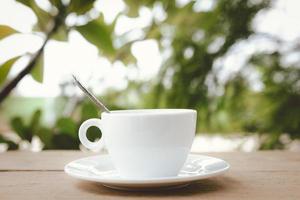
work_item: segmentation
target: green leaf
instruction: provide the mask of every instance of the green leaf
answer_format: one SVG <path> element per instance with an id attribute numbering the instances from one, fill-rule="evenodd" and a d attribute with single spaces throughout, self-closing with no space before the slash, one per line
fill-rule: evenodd
<path id="1" fill-rule="evenodd" d="M 129 50 L 127 53 L 123 53 L 122 51 L 120 57 L 117 58 L 120 60 L 126 65 L 130 64 L 135 63 L 137 62 L 136 57 L 133 56 Z"/>
<path id="2" fill-rule="evenodd" d="M 56 7 L 57 9 L 61 8 L 63 4 L 62 4 L 61 0 L 50 0 L 50 3 Z"/>
<path id="3" fill-rule="evenodd" d="M 112 57 L 112 61 L 120 60 L 121 61 L 126 65 L 133 63 L 136 63 L 137 60 L 136 59 L 132 54 L 131 51 L 131 46 L 132 46 L 130 42 L 123 45 L 124 46 L 119 47 L 114 57 Z"/>
<path id="4" fill-rule="evenodd" d="M 81 15 L 85 13 L 93 8 L 93 3 L 94 5 L 95 0 L 71 0 L 69 5 L 68 8 L 68 12 L 74 12 L 79 15 Z"/>
<path id="5" fill-rule="evenodd" d="M 13 58 L 7 61 L 3 64 L 0 67 L 0 86 L 5 81 L 10 70 L 13 65 L 20 57 L 17 57 Z"/>
<path id="6" fill-rule="evenodd" d="M 124 0 L 125 4 L 127 5 L 126 14 L 127 16 L 132 17 L 137 17 L 139 16 L 139 12 L 140 8 L 145 7 L 143 6 L 149 7 L 153 7 L 153 4 L 157 3 L 159 1 L 144 0 Z M 174 1 L 160 1 L 163 4 L 170 4 Z"/>
<path id="7" fill-rule="evenodd" d="M 0 25 L 0 40 L 12 34 L 17 33 L 19 32 L 14 29 L 8 26 L 4 25 Z"/>
<path id="8" fill-rule="evenodd" d="M 44 64 L 44 57 L 43 53 L 42 53 L 36 62 L 34 67 L 33 68 L 31 72 L 31 77 L 32 75 L 33 79 L 40 83 L 44 82 L 43 81 Z"/>
<path id="9" fill-rule="evenodd" d="M 38 129 L 40 130 L 36 132 L 36 134 L 40 139 L 43 143 L 44 145 L 44 149 L 51 149 L 53 146 L 52 142 L 53 140 L 53 135 L 51 130 L 46 128 L 40 128 L 42 129 Z"/>
<path id="10" fill-rule="evenodd" d="M 24 140 L 24 139 L 28 138 L 26 136 L 27 129 L 24 124 L 24 123 L 20 117 L 16 117 L 12 119 L 11 122 L 11 126 L 12 128 L 19 137 Z"/>
<path id="11" fill-rule="evenodd" d="M 127 13 L 126 12 L 127 16 L 132 17 L 138 17 L 139 13 L 139 8 L 140 8 L 142 3 L 139 1 L 125 0 L 126 5 L 128 6 Z"/>
<path id="12" fill-rule="evenodd" d="M 84 38 L 93 44 L 98 47 L 99 51 L 100 51 L 107 55 L 111 55 L 115 53 L 115 49 L 114 49 L 112 41 L 112 36 L 111 38 L 112 32 L 111 27 L 110 27 L 104 23 L 103 17 L 98 17 L 100 18 L 91 21 L 85 25 L 76 27 L 76 30 L 79 31 Z"/>
<path id="13" fill-rule="evenodd" d="M 35 111 L 32 116 L 31 119 L 29 126 L 29 129 L 33 132 L 35 133 L 38 129 L 40 125 L 41 113 L 42 115 L 41 110 L 40 111 L 39 109 Z"/>
<path id="14" fill-rule="evenodd" d="M 65 26 L 61 25 L 63 26 L 60 26 L 59 28 L 51 38 L 56 40 L 59 41 L 67 41 L 68 39 L 68 31 Z"/>
<path id="15" fill-rule="evenodd" d="M 91 118 L 95 118 L 99 117 L 98 109 L 92 104 L 90 103 L 84 103 L 83 105 L 82 103 L 81 112 L 81 121 L 84 121 Z"/>
<path id="16" fill-rule="evenodd" d="M 71 118 L 67 118 L 66 117 L 58 119 L 57 124 L 56 122 L 56 126 L 58 130 L 60 133 L 64 133 L 69 135 L 75 138 L 77 138 L 77 125 Z"/>
<path id="17" fill-rule="evenodd" d="M 28 7 L 34 12 L 38 20 L 38 28 L 42 31 L 48 31 L 49 28 L 47 27 L 51 24 L 48 23 L 51 21 L 52 17 L 49 13 L 40 8 L 36 3 L 35 0 L 17 0 L 17 2 L 19 2 Z"/>

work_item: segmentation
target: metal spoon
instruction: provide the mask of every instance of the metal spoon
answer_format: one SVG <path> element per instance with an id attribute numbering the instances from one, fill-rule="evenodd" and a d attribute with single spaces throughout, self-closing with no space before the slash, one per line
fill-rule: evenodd
<path id="1" fill-rule="evenodd" d="M 88 96 L 91 101 L 96 104 L 97 107 L 101 109 L 101 110 L 105 112 L 110 113 L 109 109 L 98 99 L 85 87 L 82 85 L 74 75 L 72 75 L 73 78 L 77 86 L 83 91 L 86 96 Z"/>

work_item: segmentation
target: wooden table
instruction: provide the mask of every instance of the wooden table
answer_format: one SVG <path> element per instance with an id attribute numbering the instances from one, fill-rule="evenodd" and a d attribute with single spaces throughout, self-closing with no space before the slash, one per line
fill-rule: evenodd
<path id="1" fill-rule="evenodd" d="M 237 152 L 231 153 L 206 153 L 204 154 L 223 158 L 231 164 L 231 168 L 225 175 L 201 181 L 185 188 L 175 190 L 154 192 L 132 192 L 118 191 L 106 188 L 98 184 L 88 182 L 80 181 L 70 177 L 63 172 L 63 167 L 67 162 L 92 154 L 75 151 L 45 151 L 41 153 L 21 152 L 9 152 L 0 154 L 0 200 L 12 199 L 16 200 L 21 199 L 29 200 L 38 199 L 86 199 L 90 200 L 95 199 L 148 199 L 152 198 L 157 199 L 203 199 L 207 200 L 214 199 L 230 200 L 239 199 L 261 199 L 300 200 L 300 154 L 296 153 L 275 151 L 276 152 L 266 152 L 244 153 Z"/>

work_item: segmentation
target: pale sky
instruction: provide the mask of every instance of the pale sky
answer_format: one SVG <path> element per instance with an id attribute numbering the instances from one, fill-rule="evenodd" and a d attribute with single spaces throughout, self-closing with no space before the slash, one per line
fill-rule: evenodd
<path id="1" fill-rule="evenodd" d="M 123 89 L 127 87 L 127 79 L 138 80 L 148 80 L 156 76 L 160 68 L 163 61 L 162 54 L 159 50 L 158 45 L 154 40 L 147 40 L 142 42 L 138 42 L 133 45 L 131 50 L 133 54 L 137 59 L 137 67 L 131 66 L 124 66 L 121 62 L 111 63 L 103 57 L 99 57 L 97 49 L 89 43 L 76 31 L 70 31 L 69 42 L 64 42 L 50 41 L 45 49 L 44 84 L 36 83 L 30 76 L 26 76 L 17 87 L 17 95 L 37 97 L 45 96 L 52 97 L 59 95 L 59 84 L 63 81 L 71 79 L 70 75 L 74 73 L 84 82 L 92 87 L 95 92 L 100 93 L 104 91 L 108 88 Z M 42 43 L 42 39 L 38 36 L 29 34 L 32 27 L 36 23 L 36 18 L 31 10 L 13 0 L 0 0 L 0 24 L 6 24 L 25 34 L 16 34 L 4 39 L 0 41 L 0 64 L 11 58 L 29 52 L 35 52 Z M 294 0 L 278 0 L 274 5 L 273 9 L 259 13 L 254 22 L 255 30 L 277 36 L 286 41 L 293 41 L 300 36 L 300 1 Z M 257 51 L 270 51 L 275 48 L 274 44 L 259 38 L 251 38 L 236 45 L 229 54 L 215 63 L 214 70 L 217 70 L 220 78 L 225 81 L 231 73 L 240 69 L 243 65 L 246 57 Z M 147 8 L 142 8 L 139 13 L 140 15 L 136 21 L 124 16 L 119 18 L 117 22 L 115 33 L 119 35 L 135 28 L 141 28 L 147 26 L 153 20 L 163 20 L 166 16 L 158 3 L 153 12 Z M 100 12 L 104 13 L 105 21 L 111 23 L 120 11 L 126 7 L 122 0 L 102 0 L 97 2 L 95 8 Z M 199 12 L 211 9 L 214 4 L 208 0 L 199 0 L 194 7 L 195 12 Z M 12 77 L 17 74 L 28 60 L 26 57 L 19 60 L 10 72 L 8 76 Z M 259 90 L 260 86 L 258 78 L 253 72 L 253 77 L 249 77 L 255 82 L 254 87 Z M 177 0 L 178 6 L 183 6 L 190 0 Z M 141 33 L 137 31 L 129 37 L 139 37 Z M 48 6 L 43 0 L 39 1 L 39 5 Z M 103 80 L 100 85 L 98 79 Z M 72 19 L 68 20 L 72 23 Z"/>

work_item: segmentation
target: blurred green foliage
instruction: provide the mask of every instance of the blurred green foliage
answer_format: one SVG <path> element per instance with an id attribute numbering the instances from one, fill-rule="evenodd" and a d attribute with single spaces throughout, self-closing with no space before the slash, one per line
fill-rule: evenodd
<path id="1" fill-rule="evenodd" d="M 222 0 L 214 1 L 211 9 L 199 12 L 194 9 L 196 1 L 191 1 L 183 6 L 178 6 L 175 1 L 141 0 L 125 0 L 126 8 L 111 24 L 106 24 L 101 13 L 95 18 L 89 13 L 93 9 L 94 1 L 74 0 L 67 1 L 51 0 L 51 9 L 46 11 L 39 7 L 34 0 L 29 1 L 17 0 L 23 4 L 31 8 L 36 15 L 38 20 L 33 32 L 42 32 L 49 35 L 49 27 L 56 25 L 50 36 L 51 39 L 63 41 L 67 40 L 69 30 L 76 30 L 88 41 L 97 47 L 100 55 L 106 57 L 113 62 L 120 61 L 127 65 L 135 65 L 136 61 L 130 50 L 133 42 L 149 39 L 154 39 L 158 42 L 161 52 L 169 52 L 168 56 L 164 57 L 162 66 L 158 76 L 149 81 L 137 81 L 129 80 L 127 89 L 123 91 L 107 91 L 103 96 L 111 109 L 148 108 L 164 108 L 168 107 L 183 108 L 192 108 L 198 110 L 198 132 L 233 132 L 260 133 L 266 138 L 262 144 L 261 149 L 283 148 L 279 136 L 284 133 L 289 135 L 292 139 L 300 138 L 300 61 L 299 56 L 296 62 L 287 64 L 281 61 L 289 54 L 299 54 L 299 44 L 295 43 L 290 44 L 273 37 L 267 38 L 279 46 L 277 50 L 270 52 L 257 52 L 247 58 L 243 68 L 237 72 L 230 75 L 229 81 L 223 82 L 218 79 L 218 73 L 219 69 L 215 67 L 216 63 L 226 57 L 236 46 L 242 42 L 259 35 L 253 29 L 254 18 L 260 11 L 268 9 L 273 1 L 264 0 L 260 1 L 246 0 Z M 24 140 L 31 141 L 33 135 L 37 135 L 43 141 L 46 149 L 56 148 L 69 149 L 78 149 L 77 128 L 83 120 L 93 117 L 98 117 L 98 113 L 92 105 L 88 103 L 77 102 L 71 114 L 58 116 L 52 127 L 46 127 L 40 123 L 41 111 L 36 111 L 32 116 L 30 122 L 26 123 L 19 117 L 13 118 L 11 122 L 11 128 Z M 143 36 L 135 40 L 129 39 L 130 31 L 121 36 L 116 36 L 114 32 L 116 22 L 120 16 L 127 16 L 134 19 L 140 15 L 140 8 L 147 8 L 152 10 L 159 5 L 166 14 L 164 19 L 153 19 L 149 25 L 141 29 Z M 30 75 L 37 81 L 42 82 L 43 58 L 41 53 Z M 0 84 L 4 83 L 10 69 L 18 58 L 13 58 L 3 64 L 0 68 Z M 248 77 L 252 69 L 258 74 L 263 88 L 258 91 L 253 90 Z M 65 20 L 69 14 L 85 17 L 87 23 L 83 24 L 66 25 Z M 17 32 L 6 26 L 0 26 L 0 39 Z M 8 142 L 10 148 L 16 148 L 16 144 L 1 137 L 0 141 Z M 97 130 L 93 129 L 92 139 L 98 136 Z M 284 44 L 289 47 L 284 49 L 279 48 Z M 133 94 L 138 97 L 132 99 Z"/>
<path id="2" fill-rule="evenodd" d="M 17 134 L 20 140 L 31 142 L 34 136 L 38 136 L 41 141 L 44 144 L 43 149 L 79 149 L 79 142 L 77 132 L 80 124 L 87 119 L 91 118 L 95 118 L 99 117 L 98 110 L 89 102 L 83 102 L 80 106 L 76 108 L 76 112 L 74 117 L 58 117 L 53 126 L 46 126 L 41 122 L 42 112 L 41 110 L 36 110 L 30 118 L 29 122 L 27 123 L 20 117 L 15 117 L 11 119 L 11 127 L 13 131 Z M 90 140 L 101 138 L 101 134 L 100 130 L 92 127 L 88 131 L 88 136 Z M 1 136 L 0 139 L 0 143 L 3 142 L 7 143 L 10 149 L 17 149 L 20 143 L 5 138 Z"/>

